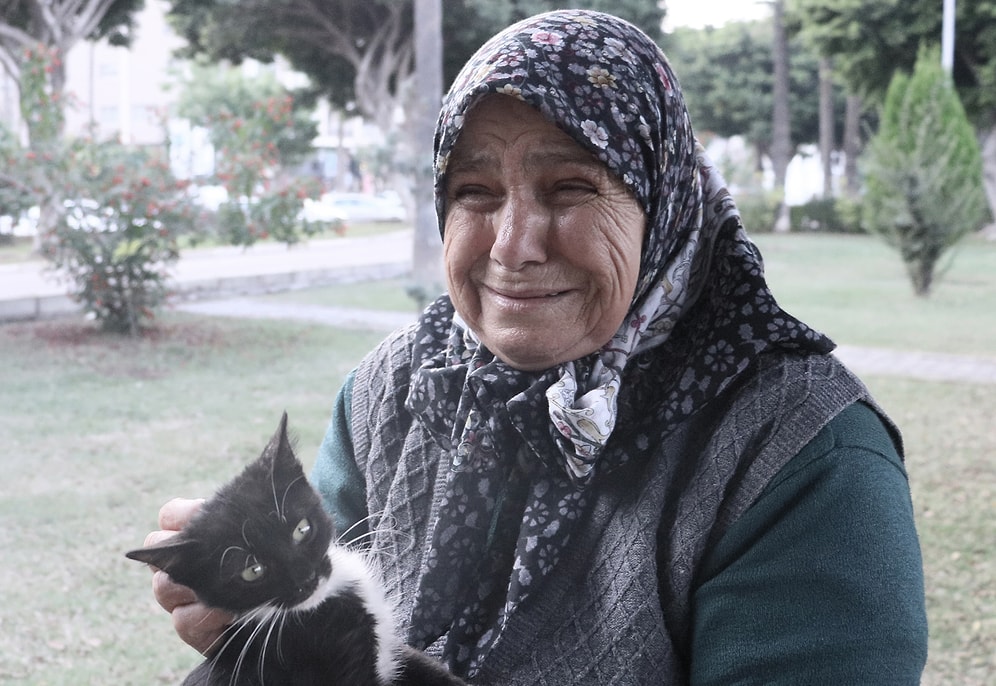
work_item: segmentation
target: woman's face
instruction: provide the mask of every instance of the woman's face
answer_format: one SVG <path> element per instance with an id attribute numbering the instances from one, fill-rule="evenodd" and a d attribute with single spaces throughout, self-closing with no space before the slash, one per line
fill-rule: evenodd
<path id="1" fill-rule="evenodd" d="M 449 292 L 458 314 L 496 356 L 515 368 L 536 372 L 593 353 L 606 343 L 620 327 L 630 305 L 638 276 L 645 223 L 643 211 L 629 191 L 604 165 L 528 105 L 509 96 L 488 96 L 469 111 L 447 167 L 444 259 Z"/>

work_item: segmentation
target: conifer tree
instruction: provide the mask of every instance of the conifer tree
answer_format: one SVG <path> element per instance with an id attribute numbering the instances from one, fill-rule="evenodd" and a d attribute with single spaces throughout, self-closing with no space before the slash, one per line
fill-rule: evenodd
<path id="1" fill-rule="evenodd" d="M 897 72 L 890 83 L 882 109 L 879 131 L 870 143 L 863 160 L 867 184 L 863 215 L 866 227 L 884 238 L 887 243 L 899 251 L 917 296 L 928 296 L 941 255 L 966 234 L 979 229 L 987 220 L 988 211 L 982 183 L 982 162 L 975 134 L 949 76 L 942 70 L 938 49 L 921 49 L 912 74 Z"/>

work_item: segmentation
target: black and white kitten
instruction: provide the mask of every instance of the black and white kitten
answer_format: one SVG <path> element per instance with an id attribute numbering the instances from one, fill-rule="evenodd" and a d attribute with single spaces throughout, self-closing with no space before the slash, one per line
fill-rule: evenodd
<path id="1" fill-rule="evenodd" d="M 334 542 L 334 525 L 308 481 L 288 439 L 286 413 L 260 457 L 207 501 L 180 533 L 162 544 L 128 552 L 127 557 L 161 568 L 176 581 L 193 589 L 204 604 L 227 611 L 239 617 L 221 638 L 214 652 L 185 679 L 184 686 L 242 686 L 315 685 L 384 686 L 392 684 L 412 686 L 459 685 L 464 683 L 423 653 L 403 644 L 396 631 L 393 610 L 369 560 L 358 551 Z"/>

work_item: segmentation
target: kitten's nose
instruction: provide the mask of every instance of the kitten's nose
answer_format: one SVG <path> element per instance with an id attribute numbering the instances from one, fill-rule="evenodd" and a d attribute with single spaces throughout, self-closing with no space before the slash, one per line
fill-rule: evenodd
<path id="1" fill-rule="evenodd" d="M 313 571 L 305 578 L 296 580 L 297 591 L 302 592 L 311 589 L 315 584 L 318 575 Z"/>

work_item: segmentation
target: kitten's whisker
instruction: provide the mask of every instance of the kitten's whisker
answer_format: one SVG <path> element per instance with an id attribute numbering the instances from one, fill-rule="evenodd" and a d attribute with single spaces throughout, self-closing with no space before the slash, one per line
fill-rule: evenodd
<path id="1" fill-rule="evenodd" d="M 210 674 L 219 661 L 222 653 L 228 649 L 228 648 L 237 637 L 249 624 L 252 618 L 252 613 L 238 617 L 233 623 L 231 627 L 220 637 L 214 642 L 216 643 L 227 636 L 227 638 L 221 647 L 215 652 L 211 662 Z M 245 644 L 243 644 L 242 651 L 245 651 Z M 234 686 L 234 682 L 230 681 L 230 685 Z M 234 673 L 232 678 L 234 679 Z"/>
<path id="2" fill-rule="evenodd" d="M 255 626 L 253 626 L 250 634 L 243 645 L 235 664 L 231 682 L 232 686 L 238 683 L 238 675 L 241 671 L 253 643 L 258 637 L 273 609 L 268 606 L 263 606 L 252 611 L 247 615 L 243 627 L 250 626 L 250 622 L 255 621 Z M 261 647 L 261 652 L 265 650 L 265 644 Z"/>
<path id="3" fill-rule="evenodd" d="M 285 613 L 280 614 L 279 621 L 279 625 L 277 642 L 278 650 L 278 657 L 283 661 L 283 654 L 282 650 L 284 629 L 290 613 Z"/>
<path id="4" fill-rule="evenodd" d="M 275 458 L 271 465 L 270 474 L 270 482 L 274 505 L 279 522 L 285 523 L 285 518 L 284 518 L 281 506 L 278 502 L 277 491 L 275 480 L 276 464 L 276 460 Z"/>
<path id="5" fill-rule="evenodd" d="M 397 537 L 405 537 L 410 544 L 415 539 L 409 534 L 398 529 L 396 520 L 393 516 L 376 513 L 360 519 L 336 537 L 336 543 L 345 545 L 345 542 L 357 528 L 377 521 L 379 525 L 349 541 L 350 546 L 379 534 L 391 534 Z"/>
<path id="6" fill-rule="evenodd" d="M 341 543 L 350 536 L 351 532 L 360 527 L 369 524 L 374 519 L 375 515 L 369 515 L 358 520 L 345 530 L 339 533 L 336 539 L 335 543 Z"/>
<path id="7" fill-rule="evenodd" d="M 267 619 L 268 629 L 262 645 L 259 658 L 259 670 L 260 682 L 263 683 L 264 679 L 264 664 L 266 657 L 267 650 L 273 643 L 271 640 L 274 632 L 284 613 L 280 611 L 274 611 Z M 282 652 L 280 648 L 279 637 L 279 630 L 276 646 L 277 657 L 278 661 L 282 661 Z"/>
<path id="8" fill-rule="evenodd" d="M 387 551 L 382 546 L 378 548 L 375 542 L 374 538 L 378 532 L 368 532 L 350 542 L 348 547 L 356 549 L 369 558 L 376 557 L 387 559 L 394 559 L 400 554 L 395 551 Z"/>
<path id="9" fill-rule="evenodd" d="M 286 500 L 292 487 L 298 482 L 307 479 L 303 475 L 296 478 L 288 484 L 284 491 L 284 493 L 280 503 L 278 514 L 280 521 L 286 523 L 286 517 L 284 513 L 285 511 Z"/>
<path id="10" fill-rule="evenodd" d="M 247 552 L 245 549 L 239 546 L 230 546 L 221 554 L 219 565 L 219 569 L 223 568 L 225 560 L 227 556 L 230 552 L 239 551 Z M 244 532 L 242 536 L 245 536 Z"/>

